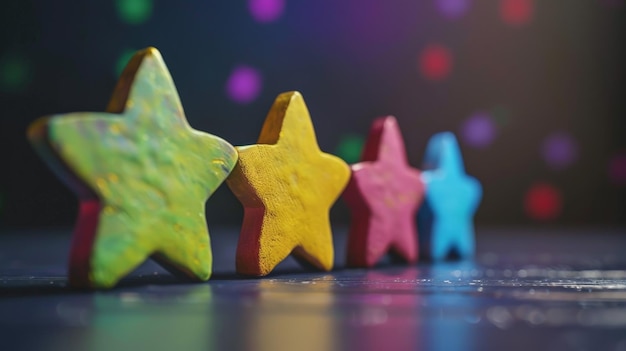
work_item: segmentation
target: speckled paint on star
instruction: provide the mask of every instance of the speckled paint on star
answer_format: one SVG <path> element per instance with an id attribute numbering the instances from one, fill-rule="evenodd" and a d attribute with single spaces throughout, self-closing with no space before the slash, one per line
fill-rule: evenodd
<path id="1" fill-rule="evenodd" d="M 81 199 L 80 213 L 76 227 L 70 262 L 70 281 L 76 286 L 111 287 L 149 256 L 153 256 L 167 268 L 198 280 L 207 280 L 211 275 L 212 258 L 204 208 L 204 203 L 231 171 L 237 160 L 236 151 L 230 144 L 215 136 L 192 129 L 186 119 L 175 86 L 159 52 L 152 47 L 135 54 L 120 79 L 106 113 L 83 112 L 53 116 L 36 121 L 29 129 L 29 137 L 38 150 Z"/>
<path id="2" fill-rule="evenodd" d="M 293 252 L 295 257 L 322 270 L 331 270 L 334 262 L 334 252 L 329 214 L 330 208 L 344 189 L 350 177 L 350 170 L 347 164 L 338 157 L 322 152 L 318 146 L 313 126 L 308 110 L 300 93 L 288 92 L 278 96 L 264 123 L 257 144 L 237 147 L 239 158 L 237 165 L 227 180 L 227 184 L 244 206 L 244 218 L 236 256 L 237 271 L 242 274 L 260 276 L 268 275 L 277 264 Z"/>

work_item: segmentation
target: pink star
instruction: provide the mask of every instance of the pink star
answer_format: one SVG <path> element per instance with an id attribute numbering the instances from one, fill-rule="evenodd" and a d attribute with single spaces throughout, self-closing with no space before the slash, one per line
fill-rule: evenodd
<path id="1" fill-rule="evenodd" d="M 384 254 L 390 251 L 409 262 L 415 262 L 418 257 L 417 233 L 415 221 L 417 211 L 423 199 L 424 185 L 421 180 L 419 171 L 408 164 L 403 139 L 395 117 L 389 116 L 376 119 L 372 125 L 362 156 L 361 162 L 351 166 L 352 176 L 343 196 L 352 212 L 352 220 L 349 232 L 347 265 L 354 267 L 371 267 L 377 263 Z"/>

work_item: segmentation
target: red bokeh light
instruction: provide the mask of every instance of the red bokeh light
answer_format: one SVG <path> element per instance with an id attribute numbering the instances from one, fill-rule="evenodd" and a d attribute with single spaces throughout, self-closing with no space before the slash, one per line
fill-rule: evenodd
<path id="1" fill-rule="evenodd" d="M 536 183 L 528 191 L 525 196 L 524 204 L 527 215 L 532 219 L 545 221 L 557 218 L 561 214 L 562 208 L 562 197 L 560 192 L 553 185 L 542 183 Z"/>
<path id="2" fill-rule="evenodd" d="M 609 167 L 609 177 L 613 184 L 622 186 L 626 185 L 626 152 L 616 155 L 610 160 Z"/>
<path id="3" fill-rule="evenodd" d="M 534 5 L 533 0 L 501 0 L 500 5 L 500 15 L 503 21 L 507 24 L 517 26 L 522 25 L 530 21 L 532 18 L 534 10 Z"/>
<path id="4" fill-rule="evenodd" d="M 445 79 L 450 74 L 452 66 L 452 59 L 449 51 L 446 47 L 435 44 L 425 48 L 420 55 L 419 60 L 419 66 L 421 74 L 427 79 L 435 81 L 439 81 Z"/>

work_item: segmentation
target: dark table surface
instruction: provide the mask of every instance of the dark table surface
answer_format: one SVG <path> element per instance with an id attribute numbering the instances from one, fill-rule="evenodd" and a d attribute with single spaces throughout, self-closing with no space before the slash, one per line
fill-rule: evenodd
<path id="1" fill-rule="evenodd" d="M 178 281 L 152 262 L 146 263 L 113 290 L 92 292 L 72 291 L 66 287 L 65 269 L 72 230 L 8 231 L 0 232 L 0 350 L 370 350 L 597 350 L 626 351 L 626 230 L 529 230 L 494 229 L 478 231 L 478 252 L 474 260 L 405 266 L 386 263 L 372 270 L 344 269 L 345 230 L 337 229 L 336 240 L 337 268 L 331 272 L 307 272 L 292 259 L 283 262 L 271 276 L 260 279 L 241 278 L 233 273 L 237 229 L 212 229 L 215 274 L 208 283 L 192 284 Z"/>

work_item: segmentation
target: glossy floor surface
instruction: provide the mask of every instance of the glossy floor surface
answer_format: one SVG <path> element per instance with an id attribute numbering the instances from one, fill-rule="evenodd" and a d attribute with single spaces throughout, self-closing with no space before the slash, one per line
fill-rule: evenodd
<path id="1" fill-rule="evenodd" d="M 17 231 L 0 233 L 0 350 L 440 350 L 626 350 L 626 231 L 611 230 L 542 231 L 530 230 L 483 230 L 478 232 L 478 254 L 474 260 L 436 264 L 422 263 L 411 267 L 387 263 L 373 270 L 343 269 L 345 236 L 339 229 L 336 241 L 337 269 L 328 273 L 306 272 L 290 259 L 279 266 L 271 276 L 260 279 L 246 279 L 234 275 L 234 258 L 237 233 L 236 229 L 212 229 L 215 273 L 210 282 L 196 285 L 180 282 L 151 262 L 146 263 L 114 290 L 94 292 L 73 291 L 66 288 L 65 267 L 71 234 L 69 230 L 32 232 Z"/>

